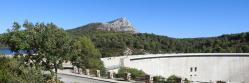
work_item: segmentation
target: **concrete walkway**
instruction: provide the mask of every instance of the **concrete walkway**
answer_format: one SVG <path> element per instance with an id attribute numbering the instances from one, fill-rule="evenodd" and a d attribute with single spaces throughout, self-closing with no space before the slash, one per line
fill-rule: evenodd
<path id="1" fill-rule="evenodd" d="M 91 79 L 79 76 L 70 75 L 66 74 L 58 74 L 59 79 L 65 83 L 113 83 L 111 82 L 101 81 L 99 80 Z"/>
<path id="2" fill-rule="evenodd" d="M 59 70 L 58 72 L 58 76 L 60 80 L 66 83 L 129 83 L 131 82 L 119 81 L 114 80 L 110 79 L 107 79 L 95 77 L 88 76 L 81 74 L 82 75 L 78 74 L 71 73 L 71 70 Z"/>

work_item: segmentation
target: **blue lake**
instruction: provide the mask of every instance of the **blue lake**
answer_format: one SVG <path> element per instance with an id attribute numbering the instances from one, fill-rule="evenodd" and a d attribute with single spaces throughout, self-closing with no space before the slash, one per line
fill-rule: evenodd
<path id="1" fill-rule="evenodd" d="M 0 48 L 0 54 L 9 55 L 13 54 L 15 53 L 10 50 L 11 49 L 5 48 Z"/>

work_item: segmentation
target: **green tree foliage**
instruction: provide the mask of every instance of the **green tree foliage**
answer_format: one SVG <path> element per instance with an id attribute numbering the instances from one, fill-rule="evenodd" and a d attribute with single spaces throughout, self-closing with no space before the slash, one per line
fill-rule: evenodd
<path id="1" fill-rule="evenodd" d="M 8 48 L 6 44 L 4 44 L 3 37 L 4 36 L 0 34 L 0 48 Z"/>
<path id="2" fill-rule="evenodd" d="M 142 70 L 138 70 L 134 68 L 120 68 L 118 71 L 117 77 L 124 77 L 126 73 L 131 73 L 131 79 L 135 79 L 134 80 L 140 77 L 140 78 L 145 76 L 145 74 Z"/>
<path id="3" fill-rule="evenodd" d="M 161 76 L 154 76 L 153 79 L 153 83 L 166 83 L 165 78 Z"/>
<path id="4" fill-rule="evenodd" d="M 21 26 L 16 22 L 14 22 L 14 23 L 11 30 L 9 28 L 8 33 L 9 34 L 4 34 L 2 38 L 2 41 L 8 45 L 12 51 L 17 52 L 18 54 L 19 50 L 20 50 L 24 48 L 27 48 L 28 45 L 24 42 L 22 41 L 25 40 L 25 33 L 22 31 L 20 31 Z"/>
<path id="5" fill-rule="evenodd" d="M 68 59 L 68 56 L 70 52 L 69 45 L 70 41 L 69 37 L 66 32 L 62 29 L 60 29 L 55 25 L 51 23 L 47 24 L 42 23 L 38 23 L 34 25 L 33 24 L 26 21 L 23 25 L 24 29 L 21 29 L 19 24 L 18 23 L 14 23 L 13 28 L 6 33 L 3 38 L 4 42 L 9 46 L 11 50 L 16 51 L 18 56 L 19 55 L 22 57 L 24 57 L 24 61 L 31 66 L 35 66 L 33 67 L 37 68 L 40 66 L 44 67 L 45 69 L 50 71 L 53 73 L 52 69 L 55 69 L 56 77 L 57 75 L 57 71 L 64 61 Z M 19 50 L 25 50 L 27 54 L 24 56 L 21 55 L 23 54 L 17 53 L 21 51 Z"/>
<path id="6" fill-rule="evenodd" d="M 169 77 L 165 80 L 165 78 L 161 76 L 157 76 L 153 77 L 153 83 L 181 83 L 183 82 L 181 82 L 182 80 L 182 78 L 178 77 L 174 75 L 173 75 Z M 184 82 L 183 83 L 189 83 L 191 82 L 187 79 L 185 79 L 183 80 Z"/>
<path id="7" fill-rule="evenodd" d="M 24 64 L 21 63 L 18 59 L 5 57 L 4 56 L 0 56 L 0 82 L 3 83 L 45 83 L 47 79 L 43 79 L 46 77 L 42 77 L 45 75 L 41 73 L 41 69 L 37 68 L 36 69 L 28 66 Z"/>
<path id="8" fill-rule="evenodd" d="M 82 37 L 80 37 L 73 41 L 72 48 L 73 53 L 72 56 L 71 60 L 72 64 L 80 68 L 87 69 L 85 68 L 96 70 L 96 69 L 100 69 L 100 70 L 104 71 L 104 67 L 102 61 L 100 60 L 101 56 L 100 52 L 96 49 L 94 45 L 90 39 L 84 36 Z"/>
<path id="9" fill-rule="evenodd" d="M 166 83 L 181 83 L 181 78 L 174 75 L 173 75 L 169 77 L 168 76 Z"/>
<path id="10" fill-rule="evenodd" d="M 171 38 L 166 36 L 162 36 L 153 34 L 143 33 L 138 33 L 134 34 L 122 32 L 116 32 L 104 31 L 96 30 L 96 27 L 102 25 L 98 23 L 94 23 L 84 26 L 75 29 L 67 30 L 73 37 L 87 36 L 88 37 L 93 41 L 95 45 L 100 51 L 102 55 L 102 57 L 121 56 L 122 56 L 124 51 L 129 47 L 132 51 L 132 55 L 138 54 L 153 53 L 151 54 L 166 53 L 217 53 L 215 52 L 222 53 L 248 53 L 249 39 L 249 32 L 244 33 L 234 34 L 224 35 L 216 37 L 200 38 L 184 38 L 180 39 L 176 38 Z"/>

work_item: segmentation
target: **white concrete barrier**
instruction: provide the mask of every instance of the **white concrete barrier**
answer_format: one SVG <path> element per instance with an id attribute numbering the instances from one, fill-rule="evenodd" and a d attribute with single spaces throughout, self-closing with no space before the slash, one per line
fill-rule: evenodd
<path id="1" fill-rule="evenodd" d="M 82 68 L 79 68 L 79 69 L 78 73 L 81 74 L 82 74 L 83 70 L 82 72 Z"/>
<path id="2" fill-rule="evenodd" d="M 90 75 L 90 70 L 89 69 L 85 69 L 85 75 Z"/>
<path id="3" fill-rule="evenodd" d="M 109 71 L 108 73 L 107 71 L 108 79 L 113 79 L 114 77 L 113 72 Z"/>
<path id="4" fill-rule="evenodd" d="M 116 66 L 123 67 L 135 68 L 139 70 L 143 70 L 146 73 L 151 75 L 152 76 L 162 76 L 166 78 L 172 75 L 175 75 L 183 78 L 187 78 L 188 80 L 204 82 L 209 82 L 210 80 L 215 81 L 230 81 L 230 83 L 249 83 L 249 53 L 180 53 L 176 54 L 159 54 L 139 55 L 125 56 L 115 57 L 111 57 L 103 58 L 101 59 L 107 69 L 111 69 L 110 67 Z M 111 71 L 113 70 L 108 70 Z"/>
<path id="5" fill-rule="evenodd" d="M 100 70 L 96 70 L 96 77 L 100 77 Z"/>

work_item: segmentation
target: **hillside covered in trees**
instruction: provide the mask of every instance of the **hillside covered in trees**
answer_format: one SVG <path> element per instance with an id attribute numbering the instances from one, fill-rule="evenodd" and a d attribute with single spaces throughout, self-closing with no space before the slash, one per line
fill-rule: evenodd
<path id="1" fill-rule="evenodd" d="M 91 40 L 97 49 L 99 50 L 102 57 L 106 57 L 117 56 L 127 55 L 148 54 L 171 53 L 248 53 L 249 51 L 249 32 L 246 32 L 234 34 L 228 34 L 215 37 L 197 38 L 175 38 L 164 36 L 154 34 L 144 33 L 139 33 L 136 31 L 125 31 L 128 30 L 134 30 L 130 22 L 123 19 L 120 20 L 122 21 L 117 20 L 116 24 L 112 26 L 110 26 L 112 30 L 105 30 L 106 26 L 104 28 L 103 25 L 105 23 L 91 23 L 77 28 L 66 30 L 67 33 L 73 38 L 77 39 L 77 38 L 86 36 L 87 37 Z M 0 42 L 0 48 L 8 48 L 6 44 Z M 121 24 L 120 27 L 118 24 Z M 112 20 L 111 23 L 113 23 L 113 22 Z M 119 30 L 117 31 L 114 30 Z"/>
<path id="2" fill-rule="evenodd" d="M 76 37 L 86 36 L 90 38 L 98 49 L 99 49 L 102 55 L 102 57 L 119 56 L 125 55 L 124 54 L 129 48 L 131 52 L 127 54 L 137 55 L 135 54 L 143 54 L 150 53 L 154 54 L 163 53 L 248 53 L 249 51 L 249 32 L 240 33 L 236 34 L 232 34 L 222 35 L 217 37 L 197 38 L 181 38 L 183 39 L 174 38 L 152 34 L 144 33 L 136 33 L 118 32 L 108 31 L 98 30 L 95 28 L 101 26 L 101 23 L 93 23 L 73 29 L 72 29 L 66 31 L 71 34 L 73 37 L 78 38 Z"/>

